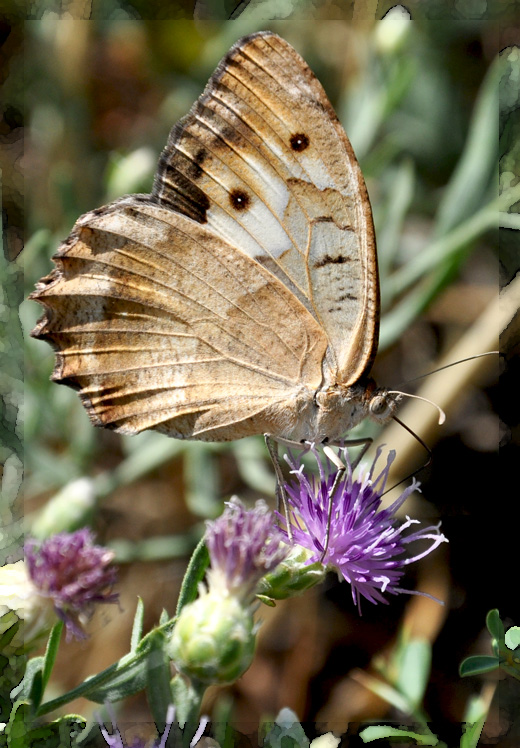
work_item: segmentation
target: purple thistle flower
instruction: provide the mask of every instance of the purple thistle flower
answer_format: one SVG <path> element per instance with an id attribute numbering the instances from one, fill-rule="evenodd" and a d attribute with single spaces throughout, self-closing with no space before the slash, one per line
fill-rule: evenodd
<path id="1" fill-rule="evenodd" d="M 262 500 L 257 501 L 254 509 L 248 511 L 237 497 L 233 497 L 227 504 L 223 514 L 216 520 L 208 522 L 205 541 L 210 555 L 211 567 L 208 573 L 208 582 L 211 590 L 219 589 L 247 600 L 253 596 L 259 580 L 278 565 L 287 555 L 289 550 L 282 532 L 275 524 L 275 516 Z"/>
<path id="2" fill-rule="evenodd" d="M 25 542 L 26 560 L 30 578 L 41 596 L 51 599 L 56 613 L 65 623 L 68 637 L 72 635 L 79 639 L 87 638 L 81 626 L 92 614 L 96 603 L 116 603 L 119 595 L 110 591 L 116 581 L 117 572 L 114 567 L 109 566 L 115 554 L 107 548 L 93 544 L 93 534 L 87 527 L 72 533 L 59 533 L 41 542 L 31 539 Z"/>
<path id="3" fill-rule="evenodd" d="M 346 448 L 339 451 L 348 468 L 333 492 L 329 542 L 323 560 L 324 565 L 335 570 L 351 585 L 353 600 L 360 610 L 361 596 L 374 603 L 387 602 L 382 593 L 395 594 L 405 592 L 412 594 L 426 594 L 400 588 L 398 584 L 406 566 L 425 556 L 447 540 L 439 531 L 439 525 L 427 527 L 407 535 L 402 534 L 412 525 L 420 522 L 407 517 L 403 523 L 394 515 L 408 497 L 420 484 L 415 480 L 389 508 L 380 509 L 382 495 L 384 491 L 390 467 L 395 457 L 395 450 L 389 453 L 386 466 L 377 477 L 373 479 L 374 467 L 381 453 L 380 447 L 369 472 L 354 479 Z M 314 445 L 310 449 L 318 462 L 319 478 L 305 476 L 302 465 L 298 465 L 292 456 L 286 458 L 296 479 L 285 485 L 289 501 L 294 543 L 313 551 L 308 563 L 321 560 L 326 538 L 330 496 L 336 473 L 330 461 L 324 466 Z M 411 542 L 429 540 L 429 547 L 413 556 L 405 557 L 407 547 Z M 286 538 L 288 537 L 286 518 L 278 513 Z"/>

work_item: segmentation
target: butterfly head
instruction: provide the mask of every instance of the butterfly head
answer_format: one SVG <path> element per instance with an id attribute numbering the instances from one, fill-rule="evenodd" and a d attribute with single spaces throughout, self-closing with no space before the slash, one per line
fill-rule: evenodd
<path id="1" fill-rule="evenodd" d="M 368 404 L 367 403 L 369 417 L 379 423 L 386 423 L 394 414 L 401 397 L 400 393 L 391 392 L 385 388 L 377 388 L 372 379 L 366 389 Z"/>

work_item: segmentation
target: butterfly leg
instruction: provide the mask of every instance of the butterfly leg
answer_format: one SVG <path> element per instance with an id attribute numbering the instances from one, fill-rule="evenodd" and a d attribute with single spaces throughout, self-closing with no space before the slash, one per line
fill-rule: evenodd
<path id="1" fill-rule="evenodd" d="M 287 495 L 284 484 L 284 480 L 278 452 L 278 443 L 283 444 L 287 446 L 299 449 L 305 448 L 306 451 L 305 445 L 299 442 L 278 437 L 274 438 L 271 434 L 265 433 L 264 439 L 272 461 L 276 477 L 276 488 L 277 508 L 278 512 L 282 506 L 286 521 L 289 541 L 293 541 L 292 529 L 290 521 Z"/>
<path id="2" fill-rule="evenodd" d="M 338 469 L 328 497 L 328 509 L 326 529 L 325 541 L 322 553 L 320 559 L 322 563 L 328 550 L 330 535 L 330 530 L 333 504 L 332 499 L 339 484 L 346 470 L 346 466 L 340 458 L 335 453 L 332 449 L 333 446 L 342 447 L 349 445 L 354 446 L 359 445 L 363 445 L 359 454 L 351 464 L 353 470 L 355 469 L 373 441 L 370 437 L 355 439 L 338 442 L 328 442 L 323 448 L 324 453 Z"/>

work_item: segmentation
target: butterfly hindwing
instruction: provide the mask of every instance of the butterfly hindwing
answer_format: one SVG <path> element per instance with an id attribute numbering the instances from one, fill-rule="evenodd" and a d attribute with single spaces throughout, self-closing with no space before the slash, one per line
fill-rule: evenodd
<path id="1" fill-rule="evenodd" d="M 56 257 L 57 269 L 37 290 L 37 299 L 50 310 L 34 333 L 51 341 L 58 349 L 54 378 L 76 386 L 94 422 L 131 433 L 153 427 L 175 436 L 208 439 L 235 438 L 276 428 L 277 407 L 291 411 L 289 403 L 300 386 L 315 389 L 321 381 L 321 363 L 326 347 L 325 336 L 297 299 L 263 267 L 223 241 L 206 227 L 145 199 L 127 198 L 79 220 L 70 239 Z M 228 426 L 233 428 L 233 437 L 225 435 Z"/>

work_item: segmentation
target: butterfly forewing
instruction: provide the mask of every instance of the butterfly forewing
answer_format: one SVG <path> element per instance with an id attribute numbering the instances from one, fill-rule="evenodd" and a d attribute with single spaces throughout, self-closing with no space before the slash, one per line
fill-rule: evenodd
<path id="1" fill-rule="evenodd" d="M 220 235 L 269 269 L 299 297 L 323 328 L 329 339 L 328 363 L 332 380 L 351 385 L 370 367 L 377 342 L 377 315 L 378 293 L 376 257 L 371 213 L 363 178 L 351 148 L 322 87 L 304 61 L 288 43 L 271 33 L 260 33 L 239 42 L 223 60 L 188 116 L 173 131 L 160 163 L 154 194 L 163 202 L 183 211 L 189 193 L 195 202 L 200 191 L 205 197 L 204 209 L 198 200 L 198 220 L 206 222 Z"/>
<path id="2" fill-rule="evenodd" d="M 58 351 L 54 379 L 76 387 L 93 421 L 130 434 L 151 427 L 180 438 L 224 440 L 265 432 L 280 436 L 310 439 L 340 435 L 365 413 L 364 388 L 347 389 L 368 372 L 377 346 L 378 294 L 376 259 L 370 208 L 363 179 L 349 143 L 319 82 L 296 51 L 278 36 L 265 31 L 242 40 L 227 54 L 189 114 L 173 129 L 159 165 L 152 194 L 130 196 L 81 217 L 55 258 L 56 270 L 40 282 L 33 297 L 47 308 L 32 335 L 49 340 Z"/>

